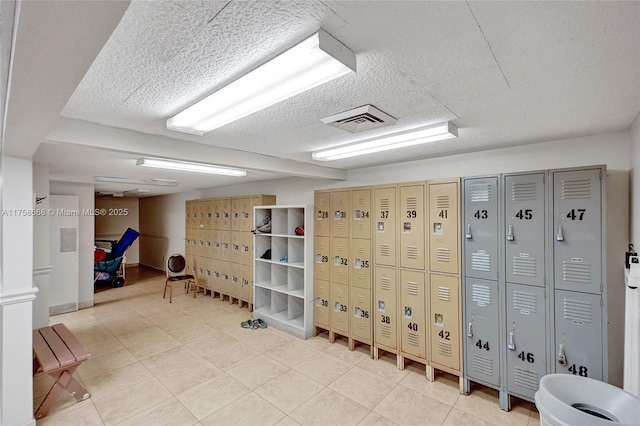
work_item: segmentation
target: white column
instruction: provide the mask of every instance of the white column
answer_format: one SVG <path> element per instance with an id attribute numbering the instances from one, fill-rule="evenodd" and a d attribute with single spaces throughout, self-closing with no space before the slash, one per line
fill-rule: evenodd
<path id="1" fill-rule="evenodd" d="M 2 182 L 0 188 L 0 198 L 2 211 L 0 232 L 2 241 L 0 249 L 0 345 L 0 424 L 13 425 L 32 425 L 36 423 L 33 417 L 32 345 L 32 306 L 37 290 L 33 285 L 33 216 L 29 214 L 34 210 L 34 202 L 32 182 L 32 161 L 2 156 L 1 166 Z"/>
<path id="2" fill-rule="evenodd" d="M 37 215 L 33 217 L 33 285 L 39 289 L 37 296 L 33 304 L 33 328 L 36 329 L 48 325 L 49 315 L 49 294 L 50 280 L 49 275 L 52 269 L 49 250 L 50 245 L 49 242 L 50 237 L 49 232 L 49 215 Z M 33 187 L 35 199 L 35 209 L 40 212 L 47 212 L 49 208 L 49 165 L 41 163 L 33 163 Z"/>

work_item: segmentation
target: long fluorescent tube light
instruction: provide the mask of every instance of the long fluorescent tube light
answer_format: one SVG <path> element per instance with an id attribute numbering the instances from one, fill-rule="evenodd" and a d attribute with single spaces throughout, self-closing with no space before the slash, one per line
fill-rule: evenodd
<path id="1" fill-rule="evenodd" d="M 457 137 L 457 128 L 449 122 L 415 129 L 350 144 L 313 152 L 311 157 L 315 160 L 324 161 L 329 161 L 401 148 L 442 140 L 449 139 Z"/>
<path id="2" fill-rule="evenodd" d="M 179 182 L 175 181 L 162 181 L 155 179 L 150 180 L 136 179 L 123 178 L 119 177 L 99 176 L 94 176 L 94 182 L 111 183 L 125 184 L 138 185 L 159 186 L 168 187 L 175 187 L 179 186 Z"/>
<path id="3" fill-rule="evenodd" d="M 293 47 L 253 70 L 167 120 L 167 129 L 200 135 L 251 114 L 341 76 L 356 70 L 356 58 L 354 53 L 320 28 L 318 32 Z"/>
<path id="4" fill-rule="evenodd" d="M 220 166 L 201 163 L 185 162 L 181 161 L 157 159 L 145 158 L 138 159 L 136 164 L 140 166 L 160 168 L 175 170 L 192 172 L 213 174 L 229 176 L 240 177 L 246 176 L 246 170 L 237 169 Z"/>

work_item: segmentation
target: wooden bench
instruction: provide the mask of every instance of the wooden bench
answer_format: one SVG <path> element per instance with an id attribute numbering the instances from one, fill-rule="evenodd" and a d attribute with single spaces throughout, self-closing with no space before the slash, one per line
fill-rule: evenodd
<path id="1" fill-rule="evenodd" d="M 44 327 L 33 331 L 33 376 L 41 369 L 54 378 L 55 382 L 45 398 L 35 413 L 35 418 L 39 419 L 47 415 L 51 407 L 65 389 L 80 402 L 91 396 L 82 385 L 72 377 L 76 369 L 81 363 L 89 358 L 90 354 L 64 324 L 57 324 L 52 326 Z"/>

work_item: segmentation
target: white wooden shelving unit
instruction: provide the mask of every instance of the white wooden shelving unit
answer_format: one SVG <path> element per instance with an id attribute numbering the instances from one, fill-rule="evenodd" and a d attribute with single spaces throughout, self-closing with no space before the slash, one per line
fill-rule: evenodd
<path id="1" fill-rule="evenodd" d="M 282 206 L 255 206 L 254 211 L 255 226 L 262 224 L 265 217 L 271 217 L 271 233 L 256 232 L 254 238 L 254 318 L 261 318 L 269 325 L 303 339 L 310 337 L 313 333 L 313 284 L 312 257 L 313 229 L 309 216 L 312 212 L 312 207 L 305 205 L 286 205 Z M 298 227 L 303 227 L 306 235 L 297 235 L 294 230 Z M 262 257 L 267 250 L 271 251 L 270 260 Z"/>

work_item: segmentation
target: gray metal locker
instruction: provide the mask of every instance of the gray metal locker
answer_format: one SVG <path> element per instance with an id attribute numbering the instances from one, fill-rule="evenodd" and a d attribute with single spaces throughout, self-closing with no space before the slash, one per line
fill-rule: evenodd
<path id="1" fill-rule="evenodd" d="M 498 196 L 498 177 L 484 177 L 464 179 L 464 215 L 463 230 L 465 241 L 464 255 L 465 261 L 465 276 L 493 280 L 498 279 L 498 214 L 499 209 Z"/>
<path id="2" fill-rule="evenodd" d="M 464 325 L 465 341 L 465 378 L 495 386 L 500 385 L 500 357 L 499 353 L 502 349 L 499 344 L 499 305 L 498 282 L 471 278 L 467 278 L 465 284 L 465 321 Z"/>
<path id="3" fill-rule="evenodd" d="M 557 171 L 553 173 L 554 185 L 553 229 L 554 245 L 554 275 L 555 289 L 569 290 L 595 294 L 599 294 L 603 291 L 602 272 L 602 216 L 601 169 L 595 169 L 576 171 Z"/>
<path id="4" fill-rule="evenodd" d="M 532 400 L 539 386 L 539 380 L 547 373 L 546 318 L 546 310 L 545 289 L 540 287 L 507 283 L 506 287 L 507 295 L 507 304 L 506 315 L 507 325 L 506 329 L 507 353 L 506 359 L 507 371 L 507 385 L 510 393 Z"/>
<path id="5" fill-rule="evenodd" d="M 607 380 L 603 373 L 603 363 L 605 351 L 602 320 L 603 302 L 601 295 L 588 294 L 561 290 L 555 290 L 555 349 L 556 359 L 554 363 L 556 373 L 565 373 L 588 377 L 598 380 Z"/>
<path id="6" fill-rule="evenodd" d="M 545 174 L 540 172 L 535 174 L 517 175 L 506 176 L 504 188 L 505 196 L 505 227 L 504 231 L 505 249 L 506 282 L 525 284 L 544 287 L 545 283 L 545 235 L 546 213 Z"/>

